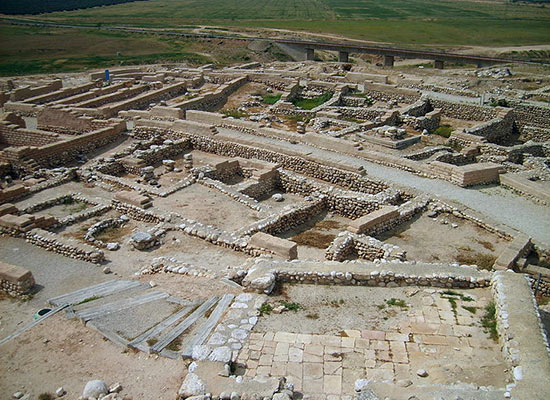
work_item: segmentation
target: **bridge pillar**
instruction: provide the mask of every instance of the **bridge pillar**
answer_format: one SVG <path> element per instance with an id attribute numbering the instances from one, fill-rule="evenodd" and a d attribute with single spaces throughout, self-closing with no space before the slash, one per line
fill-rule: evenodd
<path id="1" fill-rule="evenodd" d="M 439 60 L 435 60 L 434 63 L 434 68 L 437 69 L 444 69 L 444 61 Z"/>
<path id="2" fill-rule="evenodd" d="M 314 49 L 310 48 L 306 48 L 306 61 L 313 61 L 314 59 Z"/>
<path id="3" fill-rule="evenodd" d="M 394 56 L 390 55 L 384 55 L 384 66 L 387 67 L 393 67 L 394 65 Z"/>
<path id="4" fill-rule="evenodd" d="M 344 51 L 339 51 L 338 56 L 338 58 L 339 62 L 343 62 L 345 63 L 349 62 L 349 53 Z"/>

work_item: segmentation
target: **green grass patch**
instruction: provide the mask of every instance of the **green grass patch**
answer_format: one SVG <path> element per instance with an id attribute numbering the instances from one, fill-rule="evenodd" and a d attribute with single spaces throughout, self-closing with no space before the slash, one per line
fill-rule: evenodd
<path id="1" fill-rule="evenodd" d="M 83 300 L 76 304 L 77 305 L 79 305 L 87 303 L 98 299 L 102 297 L 99 296 L 92 296 Z"/>
<path id="2" fill-rule="evenodd" d="M 278 102 L 280 99 L 282 95 L 280 94 L 267 94 L 265 95 L 264 95 L 262 100 L 264 104 L 272 105 Z"/>
<path id="3" fill-rule="evenodd" d="M 408 306 L 405 301 L 401 299 L 392 298 L 388 300 L 386 300 L 386 304 L 389 306 L 393 306 L 403 308 L 408 308 Z"/>
<path id="4" fill-rule="evenodd" d="M 264 303 L 258 308 L 258 312 L 259 310 L 261 316 L 264 315 L 268 315 L 273 311 L 273 307 L 272 305 L 268 303 Z"/>
<path id="5" fill-rule="evenodd" d="M 433 134 L 441 136 L 445 138 L 449 138 L 451 135 L 453 131 L 453 128 L 449 125 L 442 125 L 440 126 L 432 132 Z"/>
<path id="6" fill-rule="evenodd" d="M 452 296 L 457 297 L 464 301 L 468 302 L 473 301 L 473 298 L 470 297 L 458 292 L 451 290 L 446 290 L 441 293 L 441 294 L 447 296 Z"/>
<path id="7" fill-rule="evenodd" d="M 231 110 L 226 110 L 222 112 L 224 115 L 238 119 L 244 118 L 248 116 L 248 113 L 241 111 L 240 111 L 237 109 L 229 109 Z"/>
<path id="8" fill-rule="evenodd" d="M 475 314 L 477 311 L 477 307 L 471 306 L 462 306 L 462 308 L 468 311 L 473 314 Z"/>
<path id="9" fill-rule="evenodd" d="M 492 301 L 485 307 L 485 313 L 481 320 L 481 323 L 486 333 L 488 333 L 493 340 L 496 341 L 498 340 L 497 322 L 496 317 L 496 304 Z"/>
<path id="10" fill-rule="evenodd" d="M 181 348 L 182 340 L 179 336 L 178 338 L 174 339 L 171 343 L 166 346 L 166 349 L 176 352 L 180 350 Z"/>
<path id="11" fill-rule="evenodd" d="M 285 300 L 281 301 L 281 306 L 282 304 L 284 308 L 290 311 L 295 311 L 295 312 L 302 308 L 300 304 L 295 302 L 293 302 L 283 301 Z"/>
<path id="12" fill-rule="evenodd" d="M 321 95 L 311 98 L 304 98 L 299 96 L 295 98 L 292 102 L 295 106 L 301 109 L 307 110 L 311 110 L 323 104 L 332 98 L 333 92 L 327 91 Z"/>

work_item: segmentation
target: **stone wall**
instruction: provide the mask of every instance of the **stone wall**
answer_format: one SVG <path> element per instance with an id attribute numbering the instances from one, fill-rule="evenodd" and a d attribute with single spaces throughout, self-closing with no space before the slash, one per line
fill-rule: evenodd
<path id="1" fill-rule="evenodd" d="M 28 232 L 25 236 L 26 241 L 50 251 L 72 258 L 98 264 L 104 260 L 104 255 L 102 251 L 95 247 L 80 243 L 73 240 L 67 239 L 51 233 L 39 228 L 35 228 Z"/>
<path id="2" fill-rule="evenodd" d="M 385 259 L 405 260 L 405 252 L 401 251 L 398 247 L 391 244 L 384 243 L 370 236 L 360 235 L 348 232 L 341 232 L 334 240 L 325 252 L 325 259 L 333 261 L 342 261 L 352 255 L 357 255 L 359 258 L 370 261 Z"/>
<path id="3" fill-rule="evenodd" d="M 496 108 L 497 113 L 496 117 L 480 125 L 465 130 L 466 133 L 486 138 L 490 142 L 499 144 L 509 142 L 515 130 L 515 117 L 512 109 L 504 109 L 500 107 Z"/>
<path id="4" fill-rule="evenodd" d="M 460 103 L 455 103 L 433 98 L 430 98 L 430 102 L 432 107 L 440 109 L 443 115 L 447 117 L 471 121 L 488 121 L 496 117 L 499 111 L 494 107 Z"/>

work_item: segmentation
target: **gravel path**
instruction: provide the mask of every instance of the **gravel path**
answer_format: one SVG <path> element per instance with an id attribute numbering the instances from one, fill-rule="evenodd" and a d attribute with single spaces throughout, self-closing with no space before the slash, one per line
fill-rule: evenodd
<path id="1" fill-rule="evenodd" d="M 350 156 L 319 149 L 302 144 L 292 144 L 288 142 L 262 137 L 250 135 L 225 129 L 218 130 L 226 136 L 241 137 L 258 142 L 259 144 L 264 143 L 294 152 L 301 152 L 305 154 L 310 154 L 317 158 L 345 163 L 354 166 L 363 166 L 367 171 L 369 177 L 417 190 L 428 194 L 432 197 L 439 198 L 443 201 L 447 200 L 454 201 L 485 215 L 495 221 L 520 231 L 532 237 L 537 241 L 546 245 L 550 244 L 550 208 L 536 204 L 529 200 L 499 186 L 495 187 L 485 187 L 481 189 L 472 189 L 462 188 L 445 181 L 420 177 L 411 173 L 397 169 L 383 166 Z"/>

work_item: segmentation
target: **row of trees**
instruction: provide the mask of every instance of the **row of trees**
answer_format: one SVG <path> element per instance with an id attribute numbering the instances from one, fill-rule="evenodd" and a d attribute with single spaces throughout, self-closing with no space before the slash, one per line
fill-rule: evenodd
<path id="1" fill-rule="evenodd" d="M 56 11 L 72 10 L 84 8 L 89 8 L 99 6 L 119 4 L 139 0 L 0 0 L 0 13 L 12 15 L 31 14 L 38 14 Z"/>

